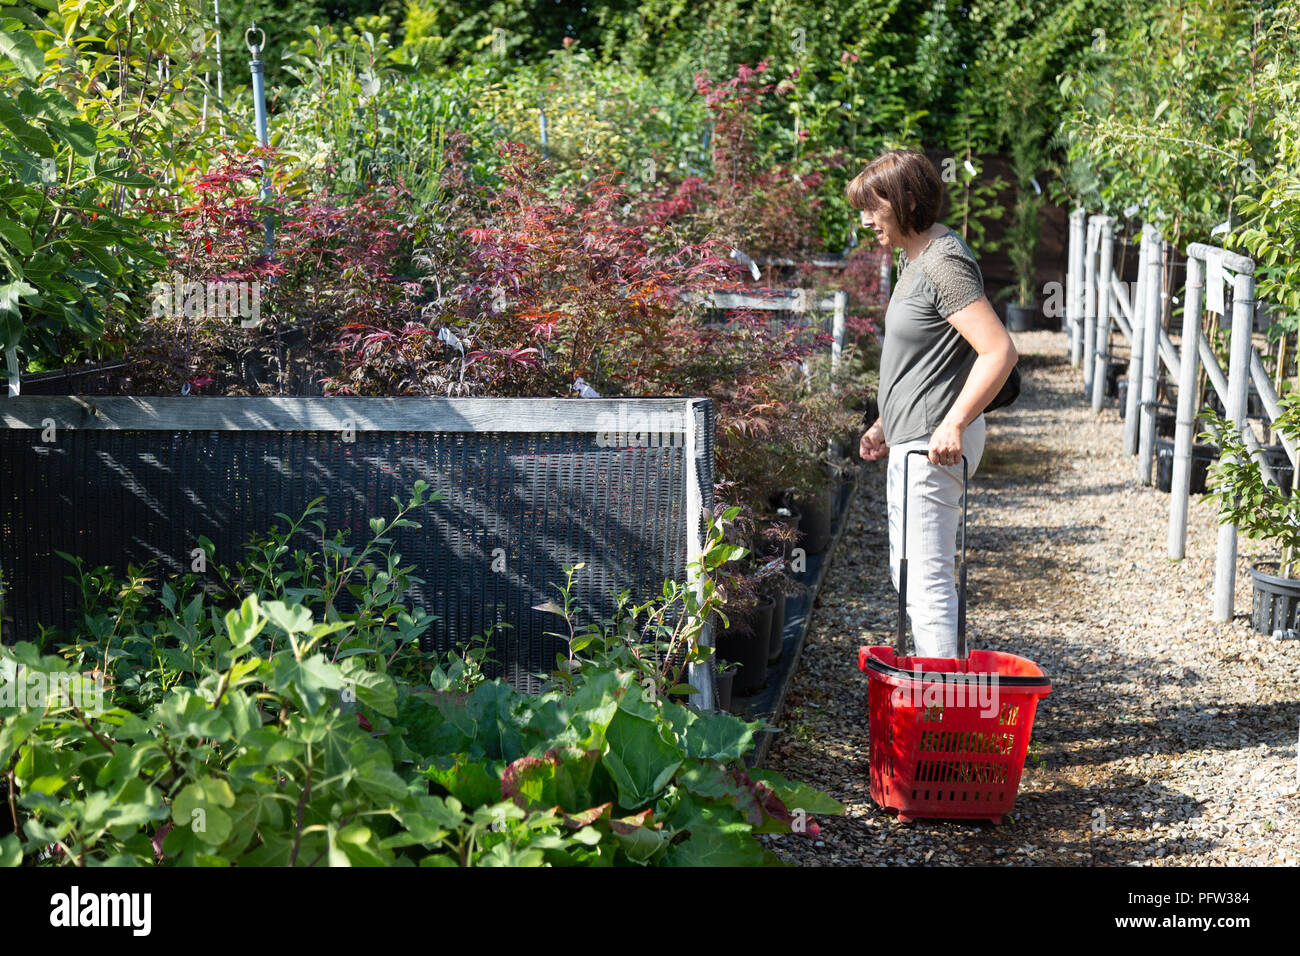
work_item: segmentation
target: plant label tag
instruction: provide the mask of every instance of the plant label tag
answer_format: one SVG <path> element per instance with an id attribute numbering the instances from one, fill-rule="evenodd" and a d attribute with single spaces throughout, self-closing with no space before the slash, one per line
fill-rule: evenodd
<path id="1" fill-rule="evenodd" d="M 1225 277 L 1224 273 L 1222 253 L 1217 250 L 1207 252 L 1205 277 L 1206 291 L 1205 310 L 1222 315 L 1224 308 L 1224 293 L 1223 288 Z"/>

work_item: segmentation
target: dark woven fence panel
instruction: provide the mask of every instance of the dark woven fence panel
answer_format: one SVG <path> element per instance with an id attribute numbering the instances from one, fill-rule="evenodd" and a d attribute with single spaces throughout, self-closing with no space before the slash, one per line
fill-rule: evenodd
<path id="1" fill-rule="evenodd" d="M 368 518 L 394 513 L 393 496 L 406 500 L 417 478 L 445 496 L 410 517 L 424 526 L 394 533 L 397 549 L 419 579 L 413 599 L 438 619 L 428 637 L 439 651 L 499 624 L 493 643 L 501 674 L 524 690 L 535 691 L 565 643 L 547 632 L 565 630 L 561 618 L 532 608 L 556 596 L 567 565 L 586 563 L 577 578 L 577 598 L 592 614 L 608 614 L 621 590 L 643 599 L 659 591 L 665 578 L 685 579 L 687 556 L 685 445 L 615 446 L 591 433 L 357 432 L 352 443 L 331 432 L 64 430 L 48 445 L 34 429 L 0 429 L 0 566 L 7 582 L 5 640 L 34 638 L 38 624 L 67 629 L 78 620 L 79 594 L 56 550 L 83 557 L 88 566 L 156 562 L 166 574 L 184 573 L 201 535 L 215 543 L 217 561 L 233 564 L 252 533 L 264 533 L 278 511 L 297 518 L 313 498 L 325 496 L 327 528 L 347 530 L 350 545 L 369 539 Z M 707 403 L 695 412 L 708 448 L 696 457 L 701 503 L 712 502 L 712 410 Z"/>

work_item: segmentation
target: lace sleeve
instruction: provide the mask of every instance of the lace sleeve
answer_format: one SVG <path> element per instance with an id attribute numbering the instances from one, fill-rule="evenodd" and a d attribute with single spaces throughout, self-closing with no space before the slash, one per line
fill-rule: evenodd
<path id="1" fill-rule="evenodd" d="M 944 319 L 985 295 L 981 274 L 977 265 L 970 257 L 957 250 L 945 251 L 926 264 L 926 274 L 935 290 L 937 308 Z"/>

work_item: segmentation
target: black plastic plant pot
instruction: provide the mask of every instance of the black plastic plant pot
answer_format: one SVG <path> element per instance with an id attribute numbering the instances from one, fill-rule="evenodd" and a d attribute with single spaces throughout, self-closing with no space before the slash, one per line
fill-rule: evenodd
<path id="1" fill-rule="evenodd" d="M 1157 436 L 1170 439 L 1174 437 L 1176 426 L 1176 410 L 1171 407 L 1161 405 L 1156 407 L 1156 419 L 1155 423 Z"/>
<path id="2" fill-rule="evenodd" d="M 742 623 L 732 617 L 733 628 L 723 630 L 717 634 L 717 653 L 720 658 L 740 665 L 733 684 L 733 693 L 742 696 L 748 695 L 762 688 L 766 680 L 771 621 L 775 603 L 770 597 L 761 598 L 757 609 L 751 613 L 743 631 L 736 629 L 735 625 Z"/>
<path id="3" fill-rule="evenodd" d="M 1254 565 L 1249 569 L 1253 585 L 1253 603 L 1252 624 L 1258 633 L 1270 635 L 1279 630 L 1300 630 L 1300 579 L 1286 578 L 1277 576 L 1278 564 L 1270 562 L 1262 562 Z"/>
<path id="4" fill-rule="evenodd" d="M 1031 330 L 1039 313 L 1038 305 L 1030 305 L 1008 304 L 1006 308 L 1006 328 L 1010 331 L 1022 332 Z"/>
<path id="5" fill-rule="evenodd" d="M 1247 404 L 1245 414 L 1247 418 L 1262 419 L 1266 417 L 1264 405 L 1252 381 L 1248 387 Z M 1221 416 L 1226 416 L 1226 409 L 1217 392 L 1212 385 L 1207 384 L 1205 391 L 1205 398 L 1203 404 Z"/>
<path id="6" fill-rule="evenodd" d="M 1119 392 L 1119 382 L 1122 373 L 1126 372 L 1128 367 L 1128 361 L 1123 359 L 1110 360 L 1107 369 L 1107 374 L 1104 392 L 1104 397 L 1111 398 L 1117 397 Z"/>
<path id="7" fill-rule="evenodd" d="M 729 711 L 731 707 L 732 696 L 736 672 L 734 667 L 719 671 L 715 684 L 717 695 L 718 710 Z"/>
<path id="8" fill-rule="evenodd" d="M 816 501 L 802 501 L 798 502 L 801 513 L 799 528 L 803 536 L 799 544 L 809 556 L 825 552 L 830 542 L 832 511 L 829 492 Z"/>
<path id="9" fill-rule="evenodd" d="M 769 633 L 768 664 L 772 665 L 778 663 L 782 655 L 786 600 L 786 595 L 782 593 L 774 596 L 774 606 L 771 617 Z"/>
<path id="10" fill-rule="evenodd" d="M 1214 445 L 1199 443 L 1193 443 L 1189 492 L 1195 494 L 1204 494 L 1206 489 L 1208 465 L 1219 457 L 1219 449 Z M 1161 491 L 1167 493 L 1171 492 L 1175 449 L 1175 439 L 1158 437 L 1154 445 L 1156 487 Z"/>

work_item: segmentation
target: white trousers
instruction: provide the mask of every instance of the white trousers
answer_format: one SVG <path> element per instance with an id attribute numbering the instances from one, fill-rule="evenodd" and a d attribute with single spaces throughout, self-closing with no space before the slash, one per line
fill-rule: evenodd
<path id="1" fill-rule="evenodd" d="M 905 455 L 912 449 L 928 450 L 931 435 L 889 448 L 887 482 L 891 576 L 896 592 L 899 587 L 899 563 L 902 547 L 904 458 L 907 457 L 907 555 L 908 561 L 907 608 L 917 657 L 956 657 L 958 650 L 957 634 L 958 602 L 955 560 L 960 523 L 963 465 L 932 465 L 924 455 Z M 968 461 L 967 477 L 973 477 L 981 460 L 986 438 L 985 416 L 981 413 L 963 432 L 963 453 Z"/>

